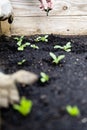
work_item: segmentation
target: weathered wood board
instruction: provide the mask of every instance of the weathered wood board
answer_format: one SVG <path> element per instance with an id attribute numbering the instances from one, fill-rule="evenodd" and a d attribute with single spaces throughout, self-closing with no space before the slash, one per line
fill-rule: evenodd
<path id="1" fill-rule="evenodd" d="M 54 7 L 53 11 L 51 11 L 50 16 L 57 16 L 64 15 L 62 16 L 71 15 L 81 15 L 79 16 L 83 15 L 87 15 L 87 0 L 55 0 Z M 45 11 L 42 11 L 38 8 L 40 4 L 38 0 L 11 0 L 12 4 L 14 8 L 14 9 L 15 16 L 29 17 L 29 16 L 33 17 L 31 16 L 45 16 L 43 17 L 47 16 L 44 14 L 47 14 L 43 12 Z"/>
<path id="2" fill-rule="evenodd" d="M 45 12 L 40 10 L 39 8 L 39 4 L 40 4 L 38 0 L 11 0 L 12 6 L 13 4 L 14 12 L 14 21 L 12 25 L 11 26 L 11 34 L 14 35 L 25 35 L 42 34 L 51 34 L 51 33 L 63 35 L 87 35 L 87 0 L 55 0 L 54 7 L 54 9 L 49 13 L 49 17 L 48 15 L 47 17 Z"/>
<path id="3" fill-rule="evenodd" d="M 60 16 L 60 17 L 55 16 L 53 17 L 41 17 L 43 18 L 35 17 L 31 18 L 25 17 L 24 18 L 20 17 L 16 17 L 12 27 L 12 34 L 25 35 L 40 34 L 51 34 L 49 33 L 64 35 L 83 35 L 87 34 L 87 17 L 85 16 L 71 16 L 73 17 L 69 16 L 65 17 L 64 16 Z M 17 21 L 17 25 L 16 23 Z"/>
<path id="4" fill-rule="evenodd" d="M 8 20 L 0 22 L 0 35 L 4 35 L 3 34 L 10 36 L 11 34 L 11 26 L 12 25 L 8 24 Z"/>

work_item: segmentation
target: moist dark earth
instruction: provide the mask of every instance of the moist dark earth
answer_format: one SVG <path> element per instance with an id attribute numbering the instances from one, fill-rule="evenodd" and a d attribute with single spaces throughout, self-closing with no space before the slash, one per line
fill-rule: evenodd
<path id="1" fill-rule="evenodd" d="M 11 105 L 7 109 L 3 108 L 1 109 L 2 119 L 2 130 L 87 130 L 87 36 L 79 36 L 71 37 L 73 36 L 68 37 L 53 35 L 49 35 L 48 40 L 48 42 L 35 42 L 35 40 L 34 39 L 38 36 L 24 37 L 23 43 L 28 42 L 32 44 L 36 44 L 39 48 L 40 49 L 35 49 L 31 48 L 28 46 L 23 50 L 25 51 L 18 51 L 17 48 L 17 41 L 12 37 L 9 38 L 4 36 L 0 38 L 0 67 L 1 71 L 7 74 L 9 74 L 21 69 L 22 69 L 33 72 L 40 76 L 40 72 L 44 72 L 49 75 L 50 79 L 47 83 L 43 84 L 39 80 L 31 86 L 27 85 L 26 87 L 23 87 L 19 84 L 17 85 L 20 96 L 24 96 L 28 99 L 32 100 L 33 104 L 33 107 L 31 113 L 25 117 L 23 116 L 15 110 L 13 108 Z M 80 111 L 80 116 L 78 117 L 72 117 L 67 113 L 65 109 L 67 105 L 77 105 Z M 50 57 L 49 52 L 54 52 L 57 56 L 62 54 L 66 56 L 65 57 L 58 65 L 54 65 L 52 62 L 52 58 Z M 53 49 L 54 45 L 64 45 L 68 42 L 71 42 L 72 47 L 71 52 L 66 52 L 62 50 L 58 49 Z M 26 58 L 26 62 L 22 65 L 18 65 L 17 63 Z"/>

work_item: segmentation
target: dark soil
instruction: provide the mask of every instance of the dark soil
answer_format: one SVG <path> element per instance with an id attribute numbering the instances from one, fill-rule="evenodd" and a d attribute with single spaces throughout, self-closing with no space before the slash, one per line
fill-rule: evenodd
<path id="1" fill-rule="evenodd" d="M 26 96 L 26 98 L 31 99 L 33 102 L 33 108 L 31 113 L 25 117 L 24 117 L 16 111 L 10 105 L 8 109 L 2 109 L 2 130 L 87 130 L 87 36 L 81 37 L 62 37 L 54 35 L 50 35 L 48 39 L 50 40 L 46 43 L 42 42 L 35 43 L 34 38 L 37 36 L 25 37 L 24 38 L 24 43 L 26 41 L 39 46 L 38 50 L 33 49 L 28 46 L 25 50 L 21 52 L 17 50 L 16 40 L 13 39 L 13 37 L 9 38 L 3 37 L 0 38 L 0 69 L 5 73 L 12 73 L 20 69 L 24 69 L 29 71 L 34 72 L 39 75 L 42 71 L 49 75 L 50 79 L 48 83 L 43 84 L 39 81 L 35 83 L 35 84 L 31 86 L 21 87 L 21 85 L 18 85 L 18 89 L 20 94 L 20 96 Z M 80 110 L 81 114 L 79 117 L 72 117 L 68 115 L 65 109 L 67 105 L 77 105 Z M 52 64 L 52 60 L 50 56 L 49 57 L 49 52 L 53 52 L 57 55 L 64 54 L 65 58 L 63 59 L 59 65 L 56 65 Z M 55 44 L 65 45 L 69 40 L 72 44 L 72 51 L 68 53 L 63 51 L 59 49 L 55 49 L 53 48 Z M 20 60 L 25 59 L 28 60 L 22 65 L 21 66 L 17 64 Z"/>

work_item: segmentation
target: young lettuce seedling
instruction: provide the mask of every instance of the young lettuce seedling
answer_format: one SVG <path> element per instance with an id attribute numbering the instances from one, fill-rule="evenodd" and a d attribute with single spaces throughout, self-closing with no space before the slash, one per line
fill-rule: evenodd
<path id="1" fill-rule="evenodd" d="M 44 42 L 48 42 L 48 35 L 44 35 L 46 36 L 39 36 L 34 40 L 37 42 L 41 41 Z"/>
<path id="2" fill-rule="evenodd" d="M 17 38 L 13 38 L 17 40 L 18 49 L 17 47 L 18 52 L 19 51 L 23 51 L 25 47 L 30 45 L 31 44 L 27 42 L 24 44 L 22 44 L 24 36 L 19 37 L 21 38 L 15 37 Z"/>
<path id="3" fill-rule="evenodd" d="M 68 42 L 67 44 L 63 46 L 55 45 L 54 48 L 59 49 L 61 49 L 67 52 L 70 52 L 71 50 L 71 42 Z"/>
<path id="4" fill-rule="evenodd" d="M 19 46 L 18 47 L 18 51 L 23 51 L 25 47 L 30 45 L 30 43 L 26 42 L 26 43 Z"/>
<path id="5" fill-rule="evenodd" d="M 39 47 L 34 44 L 30 45 L 30 47 L 34 49 L 39 49 Z"/>
<path id="6" fill-rule="evenodd" d="M 73 106 L 73 108 L 71 105 L 67 105 L 66 108 L 67 113 L 71 116 L 79 116 L 80 115 L 80 111 L 78 107 L 77 106 Z"/>
<path id="7" fill-rule="evenodd" d="M 24 97 L 22 97 L 20 101 L 20 105 L 16 104 L 12 105 L 14 106 L 12 107 L 24 116 L 28 115 L 31 111 L 32 107 L 33 104 L 31 100 L 28 100 Z"/>
<path id="8" fill-rule="evenodd" d="M 24 60 L 18 62 L 18 65 L 21 65 L 26 62 L 26 59 L 22 59 Z"/>
<path id="9" fill-rule="evenodd" d="M 61 60 L 65 58 L 65 55 L 56 56 L 54 53 L 51 52 L 49 53 L 53 60 L 53 63 L 58 64 Z"/>
<path id="10" fill-rule="evenodd" d="M 49 82 L 49 77 L 46 73 L 42 72 L 41 71 L 40 76 L 41 76 L 40 81 L 43 83 L 47 82 L 48 80 Z"/>
<path id="11" fill-rule="evenodd" d="M 21 38 L 16 37 L 13 39 L 17 40 L 17 45 L 20 46 L 22 45 L 23 40 L 24 36 L 19 37 Z"/>

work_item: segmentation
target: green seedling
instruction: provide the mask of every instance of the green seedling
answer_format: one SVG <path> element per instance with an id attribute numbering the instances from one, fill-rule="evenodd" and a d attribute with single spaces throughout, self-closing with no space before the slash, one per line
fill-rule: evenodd
<path id="1" fill-rule="evenodd" d="M 30 43 L 26 42 L 26 43 L 19 46 L 18 47 L 18 51 L 23 51 L 25 49 L 23 48 L 27 48 L 25 47 L 30 45 Z"/>
<path id="2" fill-rule="evenodd" d="M 27 42 L 24 44 L 22 44 L 24 36 L 22 36 L 19 38 L 17 37 L 13 38 L 17 40 L 18 49 L 17 47 L 18 52 L 19 51 L 23 51 L 25 47 L 30 45 L 31 44 Z"/>
<path id="3" fill-rule="evenodd" d="M 34 44 L 30 45 L 30 47 L 34 49 L 39 49 L 39 47 Z"/>
<path id="4" fill-rule="evenodd" d="M 19 106 L 18 104 L 14 104 L 13 107 L 13 108 L 23 115 L 24 116 L 28 115 L 31 111 L 32 110 L 32 106 L 33 104 L 31 100 L 28 100 L 24 97 L 22 97 L 20 101 L 20 102 Z"/>
<path id="5" fill-rule="evenodd" d="M 79 116 L 80 115 L 80 111 L 78 107 L 76 106 L 67 105 L 66 108 L 67 113 L 71 116 Z"/>
<path id="6" fill-rule="evenodd" d="M 44 42 L 48 42 L 48 35 L 44 35 L 46 36 L 39 36 L 34 40 L 37 42 L 41 41 Z"/>
<path id="7" fill-rule="evenodd" d="M 41 71 L 40 76 L 41 76 L 40 81 L 43 83 L 47 82 L 48 80 L 49 82 L 49 77 L 46 73 L 42 72 Z"/>
<path id="8" fill-rule="evenodd" d="M 26 62 L 26 59 L 21 60 L 23 61 L 18 62 L 18 65 L 21 65 Z"/>
<path id="9" fill-rule="evenodd" d="M 54 53 L 50 52 L 50 56 L 52 57 L 53 61 L 53 63 L 58 64 L 63 58 L 64 60 L 65 55 L 56 56 Z"/>
<path id="10" fill-rule="evenodd" d="M 67 44 L 63 46 L 55 45 L 54 48 L 59 49 L 61 49 L 67 52 L 70 52 L 71 50 L 71 42 L 68 42 Z"/>
<path id="11" fill-rule="evenodd" d="M 20 46 L 22 45 L 23 40 L 24 36 L 19 37 L 21 38 L 16 37 L 13 39 L 17 40 L 17 45 Z"/>

